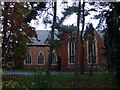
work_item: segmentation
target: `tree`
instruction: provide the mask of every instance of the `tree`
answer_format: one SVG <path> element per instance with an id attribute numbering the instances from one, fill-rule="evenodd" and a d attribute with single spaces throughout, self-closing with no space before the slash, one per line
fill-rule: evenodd
<path id="1" fill-rule="evenodd" d="M 79 40 L 78 42 L 79 38 L 79 32 L 80 24 L 79 26 L 80 22 L 80 16 L 81 12 L 80 14 L 81 8 L 81 3 L 79 2 L 78 7 L 78 11 L 77 15 L 78 13 L 77 20 L 77 31 L 75 45 L 75 62 L 74 69 L 75 67 L 74 72 L 74 88 L 78 88 L 78 52 Z"/>
<path id="2" fill-rule="evenodd" d="M 120 70 L 119 72 L 120 68 L 120 54 L 119 56 L 120 50 L 120 28 L 119 30 L 120 26 L 120 18 L 119 20 L 120 14 L 120 10 L 119 12 L 120 6 L 119 8 L 120 2 L 115 2 L 113 3 L 109 3 L 112 5 L 110 5 L 112 10 L 106 14 L 106 22 L 107 26 L 104 38 L 105 40 L 105 55 L 108 61 L 109 68 L 116 72 L 115 74 L 116 80 L 118 85 L 120 85 L 120 77 L 119 79 L 120 75 Z"/>
<path id="3" fill-rule="evenodd" d="M 56 24 L 56 18 L 57 6 L 57 2 L 54 2 L 54 6 L 53 9 L 54 7 L 54 12 L 53 21 L 51 33 L 51 40 L 54 40 L 54 31 Z M 51 69 L 51 64 L 53 59 L 52 56 L 53 52 L 53 48 L 54 48 L 52 44 L 50 42 L 50 50 L 48 64 L 48 69 Z"/>
<path id="4" fill-rule="evenodd" d="M 80 36 L 81 46 L 82 50 L 81 63 L 80 68 L 81 66 L 81 74 L 84 74 L 84 46 L 83 35 L 85 22 L 85 13 L 83 12 L 85 12 L 84 8 L 85 6 L 85 2 L 83 2 L 82 7 L 82 11 L 83 15 L 82 13 L 83 17 L 82 24 L 82 28 Z"/>
<path id="5" fill-rule="evenodd" d="M 30 22 L 32 19 L 36 20 L 37 19 L 36 16 L 38 16 L 42 14 L 43 12 L 48 10 L 50 8 L 48 7 L 47 9 L 46 4 L 46 2 L 29 2 L 29 6 L 31 7 L 29 12 L 26 18 L 25 19 L 26 22 Z M 38 11 L 41 11 L 39 14 Z"/>
<path id="6" fill-rule="evenodd" d="M 120 50 L 120 29 L 119 31 L 120 25 L 120 18 L 119 20 L 120 14 L 120 10 L 119 12 L 120 6 L 119 8 L 120 2 L 111 2 L 107 3 L 103 2 L 99 2 L 101 3 L 97 4 L 97 6 L 98 4 L 100 9 L 100 6 L 106 7 L 108 6 L 110 8 L 108 9 L 101 10 L 101 13 L 94 18 L 98 19 L 99 17 L 100 21 L 97 28 L 102 27 L 103 25 L 104 29 L 103 27 L 105 33 L 104 36 L 104 52 L 105 52 L 104 54 L 106 57 L 108 65 L 109 70 L 117 73 L 115 73 L 116 80 L 119 86 L 120 84 L 119 80 L 120 82 L 119 76 L 120 78 L 120 65 L 119 67 L 120 61 L 120 54 L 119 56 Z M 101 25 L 104 23 L 102 23 L 105 19 L 106 23 L 107 24 Z M 95 5 L 95 3 L 91 3 L 94 5 Z"/>
<path id="7" fill-rule="evenodd" d="M 71 25 L 61 25 L 58 29 L 59 34 L 56 36 L 58 37 L 60 41 L 66 39 L 63 37 L 67 34 L 72 35 L 70 34 L 74 31 L 77 31 L 77 26 Z"/>
<path id="8" fill-rule="evenodd" d="M 25 3 L 16 3 L 18 2 L 14 3 L 6 2 L 5 1 L 2 15 L 3 17 L 3 33 L 2 31 L 3 35 L 2 50 L 3 64 L 4 66 L 2 67 L 12 68 L 12 66 L 19 67 L 22 63 L 23 65 L 23 61 L 26 57 L 27 49 L 27 43 L 31 42 L 30 41 L 30 37 L 36 36 L 35 35 L 35 33 L 34 28 L 30 27 L 28 23 L 26 21 L 25 23 L 25 18 L 28 14 L 29 10 L 27 4 Z"/>

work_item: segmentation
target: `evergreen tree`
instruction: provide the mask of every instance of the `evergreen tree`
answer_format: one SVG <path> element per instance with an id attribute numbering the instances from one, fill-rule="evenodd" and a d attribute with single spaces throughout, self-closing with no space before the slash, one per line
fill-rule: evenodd
<path id="1" fill-rule="evenodd" d="M 120 2 L 115 2 L 113 3 L 109 3 L 112 5 L 110 5 L 112 10 L 106 14 L 106 20 L 107 26 L 104 38 L 105 40 L 105 55 L 108 61 L 109 69 L 111 69 L 117 73 L 115 73 L 116 79 L 118 84 L 120 85 L 120 77 L 119 79 L 120 75 L 120 17 L 119 19 L 120 15 L 120 9 L 119 5 L 120 7 Z"/>

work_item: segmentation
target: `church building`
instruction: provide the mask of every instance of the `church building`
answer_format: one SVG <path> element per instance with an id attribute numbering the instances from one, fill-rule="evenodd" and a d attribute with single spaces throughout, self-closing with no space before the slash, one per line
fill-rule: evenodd
<path id="1" fill-rule="evenodd" d="M 84 67 L 86 71 L 88 71 L 91 65 L 94 64 L 94 67 L 96 71 L 99 67 L 103 67 L 106 60 L 104 56 L 103 55 L 103 49 L 104 43 L 103 36 L 100 30 L 98 31 L 96 31 L 93 27 L 91 23 L 86 29 L 84 33 Z M 46 68 L 49 56 L 49 45 L 48 40 L 50 36 L 50 31 L 48 30 L 38 30 L 37 32 L 36 30 L 37 38 L 33 38 L 32 42 L 28 44 L 29 48 L 27 55 L 26 61 L 25 59 L 24 61 L 24 65 L 21 67 L 27 69 L 31 69 L 35 67 L 40 69 L 44 69 Z M 71 34 L 69 34 L 64 37 L 64 39 L 65 40 L 59 41 L 63 43 L 59 49 L 59 51 L 53 50 L 52 58 L 52 62 L 51 67 L 52 65 L 52 70 L 58 70 L 58 62 L 60 58 L 60 70 L 63 71 L 72 71 L 74 70 L 75 60 L 75 40 L 70 40 L 71 36 L 72 38 L 76 36 L 76 32 L 75 31 Z M 78 46 L 78 69 L 80 69 L 81 58 L 82 54 L 82 49 L 81 45 L 80 40 L 81 37 L 77 37 L 79 38 L 78 41 L 79 41 Z M 57 36 L 53 36 L 55 37 L 56 40 L 57 38 Z M 59 32 L 55 31 L 56 34 Z"/>

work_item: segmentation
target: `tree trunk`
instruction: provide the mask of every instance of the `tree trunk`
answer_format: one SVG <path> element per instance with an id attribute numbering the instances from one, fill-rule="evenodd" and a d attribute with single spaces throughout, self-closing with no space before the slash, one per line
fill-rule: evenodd
<path id="1" fill-rule="evenodd" d="M 80 37 L 81 42 L 82 54 L 81 53 L 82 57 L 81 55 L 81 61 L 80 65 L 81 69 L 81 74 L 84 74 L 84 47 L 83 34 L 85 22 L 84 9 L 85 3 L 84 1 L 82 6 L 83 16 L 83 20 L 82 25 L 82 29 Z"/>
<path id="2" fill-rule="evenodd" d="M 78 82 L 78 48 L 79 44 L 78 46 L 79 42 L 78 44 L 79 32 L 79 27 L 80 19 L 80 15 L 81 3 L 79 1 L 79 4 L 78 9 L 79 7 L 78 11 L 77 24 L 77 32 L 75 46 L 75 59 L 74 72 L 74 88 L 78 88 L 79 84 L 78 86 L 79 83 Z"/>
<path id="3" fill-rule="evenodd" d="M 91 77 L 93 75 L 93 71 L 94 61 L 93 62 L 94 58 L 93 57 L 95 56 L 92 56 L 92 64 L 91 64 L 89 73 Z"/>
<path id="4" fill-rule="evenodd" d="M 56 24 L 56 14 L 57 10 L 56 12 L 57 8 L 57 2 L 54 2 L 54 11 L 53 22 L 51 34 L 51 40 L 54 40 L 54 31 Z M 48 62 L 48 69 L 50 70 L 51 69 L 52 57 L 53 50 L 53 46 L 50 42 L 50 49 L 49 54 L 50 52 Z"/>

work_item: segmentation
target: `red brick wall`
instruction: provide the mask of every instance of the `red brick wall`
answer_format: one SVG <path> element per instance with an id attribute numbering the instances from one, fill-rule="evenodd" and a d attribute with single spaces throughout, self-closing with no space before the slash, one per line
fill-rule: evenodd
<path id="1" fill-rule="evenodd" d="M 105 61 L 106 61 L 104 56 L 103 55 L 103 48 L 102 48 L 104 45 L 104 40 L 100 38 L 100 37 L 97 32 L 94 31 L 94 34 L 97 40 L 97 44 L 98 56 L 98 63 L 101 67 Z"/>
<path id="2" fill-rule="evenodd" d="M 34 68 L 34 66 L 38 67 L 39 68 L 44 68 L 47 63 L 49 52 L 49 47 L 45 46 L 29 46 L 29 48 L 28 52 L 30 52 L 32 57 L 32 63 L 30 64 L 25 64 L 24 62 L 24 66 L 23 64 L 22 68 Z M 42 52 L 44 56 L 44 64 L 38 64 L 38 56 L 40 52 Z"/>
<path id="3" fill-rule="evenodd" d="M 72 70 L 73 72 L 74 69 L 73 64 L 69 64 L 68 61 L 68 39 L 66 39 L 62 42 L 64 42 L 64 46 L 63 44 L 62 47 L 60 49 L 62 64 L 60 65 L 63 65 L 63 69 L 62 67 L 63 71 L 71 71 Z M 94 35 L 97 41 L 97 56 L 98 60 L 97 58 L 98 62 L 99 63 L 95 64 L 95 67 L 99 66 L 103 66 L 103 63 L 106 61 L 104 56 L 102 55 L 103 51 L 102 46 L 103 48 L 104 43 L 103 38 L 102 40 L 96 31 L 94 31 Z M 87 68 L 89 64 L 88 65 L 87 54 L 87 40 L 85 40 L 84 43 L 84 64 L 86 68 Z M 79 48 L 78 49 L 79 53 L 78 51 L 79 58 L 78 56 L 79 62 L 78 62 L 80 66 L 81 54 L 82 54 L 81 47 L 81 43 L 79 43 Z"/>
<path id="4" fill-rule="evenodd" d="M 64 39 L 63 44 L 60 49 L 59 51 L 61 58 L 61 65 L 68 65 L 68 42 L 69 41 L 65 40 Z"/>
<path id="5" fill-rule="evenodd" d="M 45 46 L 30 46 L 29 49 L 30 54 L 31 52 L 32 58 L 32 64 L 29 65 L 25 64 L 24 64 L 22 68 L 33 68 L 35 66 L 39 68 L 45 68 L 45 67 L 47 63 L 49 51 L 49 47 Z M 74 70 L 74 66 L 73 65 L 75 64 L 69 64 L 68 61 L 68 41 L 67 37 L 68 39 L 68 35 L 65 40 L 62 41 L 63 44 L 62 45 L 59 50 L 59 52 L 58 52 L 61 57 L 61 67 L 62 71 L 72 71 Z M 97 41 L 97 50 L 98 64 L 95 64 L 101 66 L 104 64 L 102 63 L 106 61 L 104 56 L 102 55 L 103 51 L 102 47 L 104 44 L 103 38 L 102 40 L 96 31 L 94 31 L 94 35 Z M 88 68 L 87 51 L 87 40 L 84 40 L 84 62 L 85 68 Z M 41 51 L 43 52 L 44 56 L 44 62 L 46 62 L 42 65 L 38 65 L 37 63 L 37 60 L 38 56 Z M 79 62 L 78 61 L 79 65 L 80 67 L 80 62 L 82 53 L 81 48 L 81 43 L 79 42 L 78 52 L 79 58 L 78 56 Z M 57 67 L 56 65 L 52 65 L 52 68 L 56 69 Z"/>

